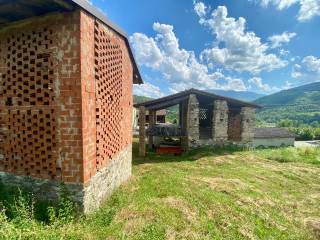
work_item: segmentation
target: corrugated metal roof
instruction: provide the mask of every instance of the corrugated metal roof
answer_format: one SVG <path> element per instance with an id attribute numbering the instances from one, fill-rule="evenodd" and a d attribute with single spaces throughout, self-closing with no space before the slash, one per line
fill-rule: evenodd
<path id="1" fill-rule="evenodd" d="M 256 128 L 254 134 L 254 138 L 260 139 L 273 138 L 295 138 L 295 134 L 292 133 L 288 130 L 284 128 Z"/>
<path id="2" fill-rule="evenodd" d="M 0 0 L 0 27 L 2 27 L 9 23 L 29 18 L 38 16 L 42 16 L 52 12 L 64 12 L 73 11 L 78 8 L 80 8 L 86 11 L 107 25 L 119 34 L 125 39 L 134 68 L 134 83 L 143 83 L 139 69 L 135 61 L 128 39 L 127 34 L 118 26 L 111 21 L 100 11 L 90 3 L 86 0 Z"/>

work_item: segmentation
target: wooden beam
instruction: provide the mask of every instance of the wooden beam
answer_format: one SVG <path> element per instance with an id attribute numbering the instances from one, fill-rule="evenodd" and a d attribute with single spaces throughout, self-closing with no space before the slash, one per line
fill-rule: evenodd
<path id="1" fill-rule="evenodd" d="M 156 111 L 152 110 L 150 110 L 149 113 L 149 127 L 151 127 L 155 125 L 156 123 Z M 152 150 L 153 148 L 153 137 L 154 136 L 150 135 L 148 137 L 148 146 L 149 150 Z"/>
<path id="2" fill-rule="evenodd" d="M 145 125 L 146 121 L 146 111 L 144 106 L 140 106 L 142 107 L 139 107 L 139 156 L 144 157 L 145 157 L 146 153 L 146 145 L 145 141 L 146 137 Z"/>

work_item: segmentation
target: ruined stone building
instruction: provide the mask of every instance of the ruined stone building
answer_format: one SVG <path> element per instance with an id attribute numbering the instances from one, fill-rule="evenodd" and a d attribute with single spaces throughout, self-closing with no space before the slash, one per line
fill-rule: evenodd
<path id="1" fill-rule="evenodd" d="M 186 91 L 158 99 L 149 101 L 135 105 L 135 107 L 140 109 L 140 149 L 141 155 L 144 155 L 145 149 L 145 137 L 146 133 L 145 128 L 142 127 L 144 123 L 143 119 L 146 111 L 149 111 L 149 119 L 150 128 L 158 128 L 155 125 L 155 112 L 175 105 L 179 105 L 179 120 L 178 129 L 172 131 L 172 126 L 168 126 L 167 131 L 149 131 L 149 146 L 152 146 L 154 136 L 160 136 L 165 132 L 165 136 L 180 137 L 183 148 L 189 148 L 206 145 L 222 145 L 226 144 L 247 145 L 252 145 L 254 137 L 255 125 L 255 112 L 256 108 L 261 108 L 258 105 L 220 96 L 195 89 L 191 89 Z M 162 129 L 166 126 L 157 126 Z"/>
<path id="2" fill-rule="evenodd" d="M 82 204 L 86 212 L 96 208 L 111 192 L 131 175 L 132 145 L 132 85 L 142 82 L 125 33 L 110 21 L 85 0 L 14 0 L 0 0 L 0 180 L 9 184 L 25 184 L 32 187 L 38 194 L 44 193 L 46 197 L 56 198 L 59 182 L 64 182 L 74 200 Z"/>

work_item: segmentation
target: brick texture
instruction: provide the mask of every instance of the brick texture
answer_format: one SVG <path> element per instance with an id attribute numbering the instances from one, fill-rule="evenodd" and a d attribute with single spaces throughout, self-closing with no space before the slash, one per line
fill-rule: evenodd
<path id="1" fill-rule="evenodd" d="M 229 140 L 234 141 L 241 141 L 241 121 L 240 108 L 238 111 L 238 109 L 236 110 L 230 110 L 229 113 L 228 118 L 229 116 L 228 123 L 228 134 Z"/>
<path id="2" fill-rule="evenodd" d="M 98 170 L 106 166 L 116 154 L 131 144 L 132 86 L 132 65 L 124 39 L 88 14 L 82 11 L 77 11 L 70 13 L 52 15 L 28 20 L 13 24 L 0 31 L 0 170 L 24 176 L 31 176 L 36 178 L 57 180 L 69 183 L 84 183 L 90 180 Z"/>

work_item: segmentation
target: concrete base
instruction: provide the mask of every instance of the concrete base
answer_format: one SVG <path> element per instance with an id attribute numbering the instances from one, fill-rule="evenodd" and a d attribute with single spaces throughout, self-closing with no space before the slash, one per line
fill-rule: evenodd
<path id="1" fill-rule="evenodd" d="M 71 200 L 78 204 L 86 214 L 98 209 L 103 202 L 109 197 L 110 197 L 115 189 L 130 178 L 132 170 L 132 145 L 129 145 L 110 161 L 107 167 L 101 170 L 87 183 L 85 185 L 81 184 L 73 184 L 67 183 L 63 184 L 62 182 L 49 180 L 37 179 L 24 176 L 19 176 L 5 172 L 0 172 L 0 181 L 8 186 L 15 186 L 30 189 L 36 198 L 43 200 L 57 201 L 61 195 L 65 192 L 67 193 Z"/>

